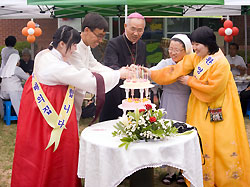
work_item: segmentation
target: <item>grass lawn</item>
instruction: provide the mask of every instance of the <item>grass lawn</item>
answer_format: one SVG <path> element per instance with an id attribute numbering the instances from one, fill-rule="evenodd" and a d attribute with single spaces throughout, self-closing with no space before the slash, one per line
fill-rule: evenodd
<path id="1" fill-rule="evenodd" d="M 0 119 L 0 187 L 5 187 L 10 186 L 11 173 L 12 163 L 14 151 L 15 142 L 16 130 L 16 123 L 12 123 L 9 127 L 4 124 L 2 119 Z M 166 187 L 166 185 L 164 185 L 159 181 L 166 172 L 166 168 L 158 168 L 154 170 L 155 183 L 155 187 Z M 89 123 L 91 119 L 84 119 L 80 121 L 79 132 L 81 132 Z M 250 121 L 249 119 L 245 117 L 245 121 L 247 133 L 249 141 L 250 143 Z M 118 187 L 128 187 L 130 183 L 126 180 Z M 173 187 L 177 187 L 186 186 L 184 185 L 179 185 L 175 183 L 172 184 L 168 186 Z"/>

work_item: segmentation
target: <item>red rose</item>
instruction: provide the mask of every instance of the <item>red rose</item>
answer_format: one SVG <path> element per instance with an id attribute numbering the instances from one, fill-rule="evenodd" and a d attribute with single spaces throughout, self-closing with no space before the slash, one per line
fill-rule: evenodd
<path id="1" fill-rule="evenodd" d="M 152 122 L 150 123 L 156 122 L 156 117 L 152 116 L 154 117 L 150 117 L 149 121 Z"/>
<path id="2" fill-rule="evenodd" d="M 148 110 L 152 109 L 152 106 L 149 104 L 145 104 L 146 109 Z"/>
<path id="3" fill-rule="evenodd" d="M 139 113 L 144 112 L 145 112 L 145 109 L 139 109 Z"/>

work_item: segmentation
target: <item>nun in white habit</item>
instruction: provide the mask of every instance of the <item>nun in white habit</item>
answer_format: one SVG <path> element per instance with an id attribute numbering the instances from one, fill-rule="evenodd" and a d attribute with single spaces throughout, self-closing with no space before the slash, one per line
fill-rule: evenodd
<path id="1" fill-rule="evenodd" d="M 20 102 L 22 94 L 23 89 L 22 86 L 22 80 L 27 80 L 29 76 L 30 75 L 26 74 L 19 66 L 16 65 L 19 63 L 20 58 L 18 54 L 12 54 L 8 59 L 7 63 L 6 64 L 2 70 L 1 78 L 2 78 L 1 86 L 1 90 L 0 95 L 2 99 L 10 99 L 14 109 L 17 115 L 18 115 L 19 111 Z"/>
<path id="2" fill-rule="evenodd" d="M 160 108 L 164 108 L 167 112 L 167 114 L 166 118 L 180 121 L 185 122 L 186 120 L 187 105 L 190 93 L 190 87 L 187 86 L 182 84 L 177 81 L 177 82 L 168 85 L 164 85 L 160 103 Z M 171 38 L 169 48 L 169 52 L 170 58 L 161 60 L 157 65 L 151 68 L 151 70 L 158 70 L 170 65 L 174 65 L 183 59 L 184 56 L 188 54 L 192 53 L 192 45 L 190 39 L 184 34 L 176 34 Z"/>

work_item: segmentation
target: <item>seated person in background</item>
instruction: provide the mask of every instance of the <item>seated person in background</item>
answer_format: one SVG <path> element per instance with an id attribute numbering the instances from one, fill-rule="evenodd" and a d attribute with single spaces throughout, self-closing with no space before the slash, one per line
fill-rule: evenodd
<path id="1" fill-rule="evenodd" d="M 242 110 L 243 115 L 245 116 L 247 110 L 248 100 L 250 100 L 250 83 L 249 83 L 246 89 L 240 92 L 240 98 Z"/>
<path id="2" fill-rule="evenodd" d="M 181 121 L 186 122 L 187 105 L 190 93 L 190 86 L 184 85 L 177 81 L 177 82 L 167 85 L 163 85 L 163 90 L 160 104 L 160 108 L 164 108 L 167 112 L 166 118 Z M 151 68 L 151 70 L 158 70 L 170 65 L 175 65 L 183 59 L 185 55 L 192 53 L 192 45 L 190 39 L 184 34 L 176 34 L 171 38 L 170 43 L 168 50 L 169 52 L 170 58 L 161 60 L 157 65 Z M 168 173 L 162 180 L 163 184 L 169 185 L 177 177 L 177 183 L 184 183 L 183 177 L 178 169 L 172 167 L 168 167 Z"/>
<path id="3" fill-rule="evenodd" d="M 22 68 L 24 72 L 29 73 L 29 75 L 31 75 L 33 71 L 34 62 L 35 61 L 31 60 L 31 53 L 30 49 L 26 48 L 25 47 L 22 51 L 22 58 L 20 60 L 20 67 Z"/>
<path id="4" fill-rule="evenodd" d="M 1 95 L 2 99 L 10 99 L 14 109 L 17 115 L 18 115 L 19 111 L 20 102 L 22 94 L 23 89 L 21 84 L 22 82 L 22 80 L 27 80 L 29 76 L 30 75 L 26 74 L 19 66 L 18 67 L 20 58 L 18 54 L 11 54 L 7 62 L 2 71 L 1 77 L 2 79 L 0 95 Z"/>
<path id="5" fill-rule="evenodd" d="M 0 71 L 0 75 L 1 77 L 1 72 L 4 67 L 6 64 L 10 55 L 13 54 L 19 54 L 19 52 L 15 49 L 14 48 L 14 47 L 16 43 L 16 38 L 13 36 L 9 36 L 5 39 L 5 44 L 7 46 L 3 48 L 1 52 L 1 57 L 2 59 Z"/>
<path id="6" fill-rule="evenodd" d="M 242 57 L 238 55 L 237 54 L 237 53 L 239 49 L 239 48 L 238 44 L 234 43 L 230 43 L 229 46 L 229 55 L 226 56 L 226 57 L 230 64 L 231 70 L 234 76 L 240 75 L 244 75 L 246 73 L 247 67 Z"/>

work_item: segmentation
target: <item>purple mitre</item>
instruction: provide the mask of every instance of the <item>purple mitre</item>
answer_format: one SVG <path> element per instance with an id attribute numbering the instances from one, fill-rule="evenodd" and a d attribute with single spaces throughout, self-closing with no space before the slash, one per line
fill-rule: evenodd
<path id="1" fill-rule="evenodd" d="M 134 12 L 135 13 L 131 13 L 127 18 L 129 19 L 134 18 L 140 19 L 144 19 L 144 15 L 143 17 L 140 13 Z"/>

